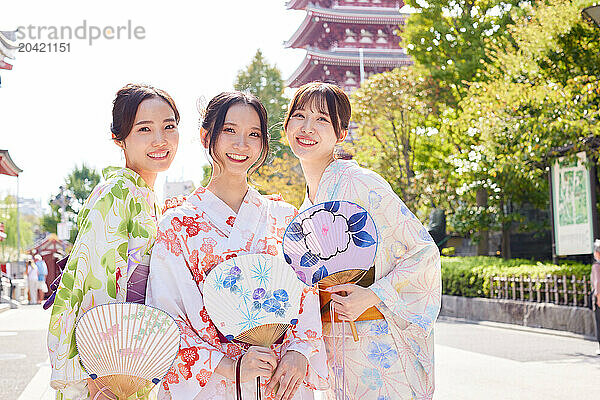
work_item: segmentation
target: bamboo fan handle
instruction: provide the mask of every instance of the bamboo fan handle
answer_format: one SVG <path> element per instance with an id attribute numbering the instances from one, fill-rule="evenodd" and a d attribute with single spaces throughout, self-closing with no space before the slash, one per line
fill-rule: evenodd
<path id="1" fill-rule="evenodd" d="M 359 341 L 359 339 L 356 326 L 355 323 L 355 321 L 349 321 L 350 326 L 355 343 Z"/>
<path id="2" fill-rule="evenodd" d="M 355 323 L 355 321 L 349 321 L 350 326 L 354 341 L 358 343 L 359 339 L 356 326 Z M 347 296 L 347 292 L 343 292 L 343 296 Z"/>
<path id="3" fill-rule="evenodd" d="M 256 398 L 257 400 L 261 400 L 261 396 L 260 381 L 260 377 L 259 375 L 256 379 L 257 387 L 256 394 Z"/>

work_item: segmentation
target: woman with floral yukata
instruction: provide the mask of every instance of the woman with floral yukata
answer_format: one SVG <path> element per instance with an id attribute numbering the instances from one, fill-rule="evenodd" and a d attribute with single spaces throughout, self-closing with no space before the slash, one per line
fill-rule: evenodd
<path id="1" fill-rule="evenodd" d="M 300 160 L 307 184 L 307 191 L 302 210 L 315 204 L 335 200 L 344 200 L 356 203 L 366 209 L 373 217 L 378 233 L 379 242 L 375 262 L 375 278 L 365 287 L 353 284 L 338 285 L 329 289 L 335 312 L 341 321 L 355 321 L 360 341 L 354 341 L 346 322 L 336 322 L 331 326 L 331 317 L 322 319 L 331 377 L 336 363 L 340 367 L 344 353 L 345 388 L 340 384 L 337 393 L 345 392 L 348 399 L 358 400 L 431 399 L 434 391 L 433 375 L 433 336 L 432 329 L 440 308 L 441 288 L 439 251 L 427 231 L 380 175 L 358 165 L 355 161 L 335 159 L 334 146 L 343 142 L 347 134 L 351 111 L 349 99 L 338 86 L 314 81 L 299 88 L 290 104 L 284 123 L 284 128 L 292 150 Z M 328 395 L 333 399 L 336 394 L 332 389 Z M 341 335 L 344 323 L 346 335 Z"/>
<path id="2" fill-rule="evenodd" d="M 168 170 L 177 150 L 179 113 L 172 98 L 164 91 L 147 85 L 129 84 L 119 90 L 113 103 L 112 141 L 124 152 L 125 167 L 108 167 L 103 172 L 105 180 L 96 186 L 78 215 L 79 232 L 61 279 L 53 305 L 48 336 L 48 345 L 52 369 L 51 386 L 58 390 L 57 399 L 95 399 L 114 398 L 110 393 L 90 379 L 81 365 L 75 343 L 74 332 L 76 321 L 88 310 L 95 306 L 108 303 L 130 301 L 143 303 L 147 270 L 143 270 L 144 257 L 149 256 L 156 237 L 157 225 L 160 212 L 153 189 L 158 172 Z M 128 291 L 133 279 L 137 281 L 135 293 Z"/>
<path id="3" fill-rule="evenodd" d="M 298 323 L 287 331 L 281 344 L 270 348 L 250 347 L 227 341 L 218 332 L 203 305 L 203 283 L 210 270 L 223 261 L 242 254 L 265 253 L 280 257 L 282 238 L 286 227 L 298 212 L 292 205 L 263 196 L 248 184 L 248 176 L 265 162 L 269 148 L 266 110 L 255 96 L 239 92 L 224 92 L 209 101 L 200 132 L 202 141 L 212 161 L 212 176 L 207 186 L 198 188 L 179 205 L 167 211 L 160 222 L 157 242 L 152 253 L 147 303 L 165 310 L 175 318 L 182 332 L 180 353 L 163 382 L 159 398 L 186 399 L 236 399 L 236 363 L 239 358 L 242 397 L 246 399 L 256 397 L 256 377 L 261 377 L 263 399 L 313 399 L 313 388 L 325 388 L 327 375 L 326 359 L 318 310 L 318 294 L 308 286 L 303 292 Z"/>

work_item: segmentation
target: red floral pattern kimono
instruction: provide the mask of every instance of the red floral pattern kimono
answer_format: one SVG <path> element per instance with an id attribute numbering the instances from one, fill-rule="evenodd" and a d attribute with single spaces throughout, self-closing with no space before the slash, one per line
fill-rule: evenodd
<path id="1" fill-rule="evenodd" d="M 146 302 L 170 313 L 177 321 L 182 333 L 180 352 L 173 366 L 163 381 L 159 398 L 186 399 L 235 399 L 235 383 L 216 373 L 215 369 L 223 357 L 237 359 L 246 348 L 234 343 L 223 343 L 203 304 L 202 296 L 204 279 L 213 267 L 225 260 L 242 254 L 265 253 L 277 256 L 282 254 L 281 247 L 282 237 L 288 224 L 298 212 L 294 207 L 281 201 L 273 201 L 262 196 L 250 187 L 237 214 L 213 193 L 201 187 L 179 205 L 167 211 L 159 224 L 157 239 L 151 259 Z M 309 365 L 306 378 L 293 399 L 312 399 L 314 388 L 326 388 L 327 371 L 326 356 L 322 336 L 318 296 L 314 288 L 306 287 L 302 295 L 301 312 L 297 326 L 288 330 L 281 345 L 273 345 L 274 349 L 279 358 L 288 350 L 298 351 L 308 359 Z M 244 398 L 255 397 L 255 380 L 242 385 Z M 267 394 L 263 394 L 264 400 L 269 398 Z"/>

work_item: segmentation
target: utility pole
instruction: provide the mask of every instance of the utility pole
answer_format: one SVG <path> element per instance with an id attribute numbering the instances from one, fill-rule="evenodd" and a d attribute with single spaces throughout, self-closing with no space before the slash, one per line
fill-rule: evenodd
<path id="1" fill-rule="evenodd" d="M 17 175 L 17 183 L 16 204 L 16 219 L 17 241 L 17 265 L 20 260 L 21 252 L 20 231 L 20 227 L 19 200 L 19 178 Z"/>

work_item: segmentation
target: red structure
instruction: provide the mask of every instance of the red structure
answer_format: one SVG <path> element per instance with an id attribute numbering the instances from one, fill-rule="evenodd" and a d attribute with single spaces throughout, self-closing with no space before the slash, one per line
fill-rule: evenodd
<path id="1" fill-rule="evenodd" d="M 347 91 L 360 87 L 361 79 L 367 79 L 370 75 L 383 72 L 398 67 L 412 64 L 412 60 L 401 46 L 399 33 L 408 15 L 399 13 L 403 3 L 395 0 L 290 0 L 287 4 L 288 9 L 305 10 L 307 15 L 299 28 L 286 43 L 286 47 L 306 49 L 307 53 L 302 63 L 287 81 L 289 87 L 298 87 L 308 82 L 316 80 L 335 82 Z"/>
<path id="2" fill-rule="evenodd" d="M 17 177 L 22 170 L 18 168 L 11 158 L 7 150 L 0 150 L 0 174 L 3 174 L 11 176 Z"/>
<path id="3" fill-rule="evenodd" d="M 48 286 L 52 283 L 61 272 L 59 267 L 55 264 L 69 253 L 71 246 L 68 242 L 60 240 L 56 234 L 51 233 L 42 239 L 38 241 L 29 249 L 27 251 L 31 256 L 40 255 L 48 267 L 48 274 L 46 278 L 46 282 Z"/>

